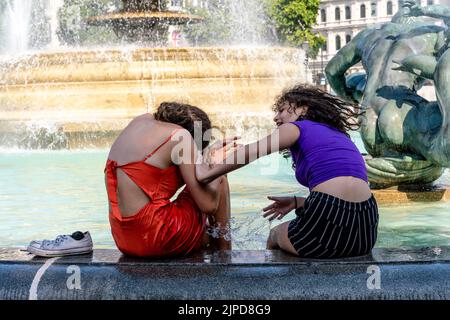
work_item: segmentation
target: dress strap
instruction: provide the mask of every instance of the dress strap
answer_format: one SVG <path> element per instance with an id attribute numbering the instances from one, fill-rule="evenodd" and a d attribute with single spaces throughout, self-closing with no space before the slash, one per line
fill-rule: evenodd
<path id="1" fill-rule="evenodd" d="M 117 163 L 117 162 L 112 160 L 108 160 L 105 168 L 105 172 L 107 177 L 107 191 L 112 211 L 112 213 L 117 219 L 121 219 L 120 209 L 119 209 L 117 193 L 117 184 L 118 186 L 117 177 L 117 168 L 121 167 Z"/>
<path id="2" fill-rule="evenodd" d="M 152 156 L 164 145 L 171 140 L 171 139 L 175 134 L 178 131 L 182 129 L 175 129 L 168 138 L 152 152 L 144 158 L 144 162 Z"/>

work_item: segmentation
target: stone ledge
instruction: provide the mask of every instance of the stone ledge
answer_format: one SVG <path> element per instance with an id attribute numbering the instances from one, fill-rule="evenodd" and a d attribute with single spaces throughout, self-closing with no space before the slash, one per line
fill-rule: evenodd
<path id="1" fill-rule="evenodd" d="M 450 246 L 427 248 L 374 249 L 372 255 L 336 260 L 314 260 L 302 259 L 277 251 L 236 251 L 200 252 L 191 256 L 177 259 L 153 260 L 124 257 L 116 250 L 96 250 L 90 255 L 67 257 L 50 260 L 33 256 L 17 249 L 0 249 L 0 299 L 133 299 L 184 299 L 205 300 L 228 299 L 252 299 L 256 300 L 279 299 L 450 299 Z M 81 288 L 72 290 L 67 288 L 67 282 L 75 269 L 79 270 Z M 380 289 L 368 289 L 368 283 L 374 268 L 380 270 Z M 39 282 L 35 283 L 39 269 L 41 274 Z M 48 268 L 42 273 L 45 261 Z"/>
<path id="2" fill-rule="evenodd" d="M 450 247 L 432 247 L 420 248 L 407 247 L 403 248 L 375 248 L 370 255 L 349 258 L 335 259 L 305 259 L 294 256 L 279 250 L 249 250 L 217 251 L 201 251 L 186 257 L 163 259 L 144 259 L 124 256 L 120 251 L 111 249 L 97 249 L 91 254 L 74 256 L 60 257 L 56 260 L 55 264 L 122 265 L 180 265 L 184 266 L 191 265 L 201 265 L 205 266 L 214 265 L 269 265 L 307 265 L 316 264 L 320 265 L 353 264 L 392 264 L 425 263 L 435 262 L 450 263 Z M 49 258 L 38 257 L 20 248 L 0 248 L 0 263 L 15 263 L 42 264 Z"/>
<path id="3" fill-rule="evenodd" d="M 422 202 L 437 202 L 441 201 L 446 202 L 450 201 L 450 186 L 437 186 L 429 190 L 403 190 L 396 188 L 391 188 L 379 190 L 372 190 L 372 194 L 373 193 L 379 205 L 388 205 L 397 204 L 401 205 L 409 203 Z"/>

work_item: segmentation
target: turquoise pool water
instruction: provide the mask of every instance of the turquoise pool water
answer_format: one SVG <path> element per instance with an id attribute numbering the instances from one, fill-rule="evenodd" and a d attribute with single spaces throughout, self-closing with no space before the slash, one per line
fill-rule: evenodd
<path id="1" fill-rule="evenodd" d="M 114 248 L 114 243 L 110 233 L 107 211 L 107 199 L 103 179 L 103 170 L 108 150 L 48 151 L 0 150 L 0 247 L 15 246 L 24 246 L 32 239 L 53 238 L 58 234 L 70 233 L 76 230 L 90 230 L 97 248 Z M 271 225 L 261 215 L 261 209 L 270 203 L 265 196 L 291 194 L 308 195 L 307 189 L 300 187 L 296 181 L 289 162 L 278 155 L 272 155 L 229 175 L 232 197 L 232 233 L 234 249 L 263 249 L 270 227 L 276 226 L 275 222 Z M 450 245 L 450 204 L 443 202 L 435 203 L 415 203 L 411 205 L 380 207 L 380 223 L 377 247 L 422 246 Z M 448 169 L 439 182 L 450 184 L 450 173 Z M 283 221 L 293 218 L 295 213 L 290 213 Z"/>

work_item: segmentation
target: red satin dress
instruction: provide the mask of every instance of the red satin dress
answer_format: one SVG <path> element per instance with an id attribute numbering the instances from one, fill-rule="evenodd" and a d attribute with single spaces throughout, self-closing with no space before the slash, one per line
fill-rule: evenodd
<path id="1" fill-rule="evenodd" d="M 142 257 L 161 257 L 188 254 L 202 248 L 202 241 L 206 226 L 206 215 L 202 214 L 186 187 L 179 195 L 174 202 L 169 201 L 184 184 L 178 166 L 173 165 L 165 169 L 161 169 L 144 162 L 149 158 L 171 139 L 174 133 L 143 160 L 120 165 L 115 161 L 108 159 L 105 170 L 108 197 L 111 209 L 109 213 L 109 219 L 111 227 L 112 235 L 119 250 L 126 255 Z M 117 194 L 117 169 L 121 170 L 138 186 L 146 193 L 151 200 L 136 214 L 130 217 L 122 217 L 119 210 Z"/>

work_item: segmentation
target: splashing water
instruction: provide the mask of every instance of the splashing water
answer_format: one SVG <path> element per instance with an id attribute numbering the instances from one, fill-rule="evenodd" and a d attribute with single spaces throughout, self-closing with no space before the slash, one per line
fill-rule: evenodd
<path id="1" fill-rule="evenodd" d="M 223 226 L 219 223 L 214 224 L 213 226 L 209 226 L 207 229 L 206 233 L 210 236 L 216 239 L 218 239 L 222 238 L 227 241 L 231 241 L 232 240 L 231 231 L 231 224 L 230 226 L 231 221 L 224 226 Z"/>
<path id="2" fill-rule="evenodd" d="M 68 138 L 59 125 L 55 123 L 43 121 L 34 121 L 32 122 L 27 122 L 20 125 L 19 134 L 10 135 L 6 133 L 0 134 L 0 146 L 5 150 L 11 149 L 12 150 L 30 150 L 34 149 L 47 150 L 51 150 L 64 149 L 68 147 Z"/>
<path id="3" fill-rule="evenodd" d="M 206 233 L 214 239 L 219 239 L 221 238 L 227 241 L 231 241 L 234 249 L 264 249 L 265 243 L 273 223 L 257 214 L 252 214 L 247 216 L 242 216 L 238 218 L 231 218 L 229 222 L 224 226 L 218 223 L 208 227 Z"/>

